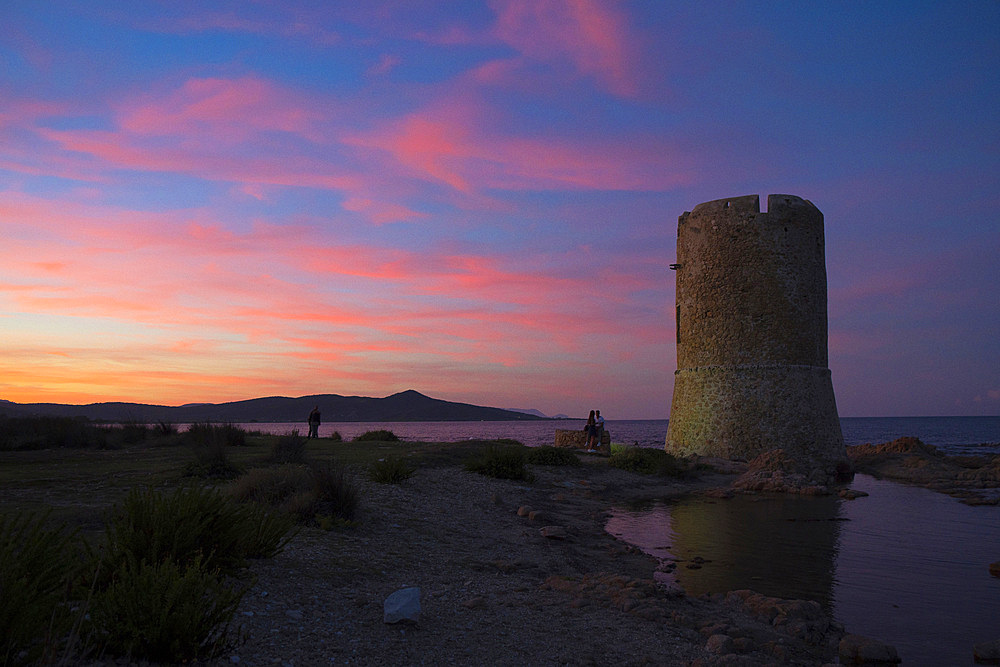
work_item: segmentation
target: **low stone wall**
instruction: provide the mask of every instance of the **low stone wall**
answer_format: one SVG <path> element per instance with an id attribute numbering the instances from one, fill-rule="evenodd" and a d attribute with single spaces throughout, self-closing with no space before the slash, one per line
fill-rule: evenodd
<path id="1" fill-rule="evenodd" d="M 573 448 L 586 450 L 586 433 L 582 430 L 562 430 L 556 429 L 554 446 L 559 447 Z M 602 436 L 600 446 L 598 450 L 604 453 L 610 453 L 611 436 L 608 430 L 604 430 Z"/>

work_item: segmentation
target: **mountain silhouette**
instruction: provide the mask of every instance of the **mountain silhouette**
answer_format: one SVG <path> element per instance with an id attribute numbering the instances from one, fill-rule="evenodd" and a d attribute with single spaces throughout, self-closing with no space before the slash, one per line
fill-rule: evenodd
<path id="1" fill-rule="evenodd" d="M 514 411 L 434 399 L 411 389 L 382 398 L 322 394 L 299 397 L 268 397 L 223 403 L 196 403 L 179 406 L 167 406 L 114 402 L 74 405 L 47 403 L 21 404 L 0 400 L 0 414 L 11 416 L 45 416 L 82 417 L 97 421 L 154 423 L 159 422 L 183 423 L 188 422 L 304 422 L 313 407 L 318 406 L 324 422 L 377 421 L 492 421 L 538 420 L 544 417 Z"/>

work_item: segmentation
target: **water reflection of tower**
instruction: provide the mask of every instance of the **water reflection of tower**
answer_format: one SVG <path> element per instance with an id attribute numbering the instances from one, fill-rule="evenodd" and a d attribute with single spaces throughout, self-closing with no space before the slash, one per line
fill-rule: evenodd
<path id="1" fill-rule="evenodd" d="M 834 496 L 809 497 L 799 496 L 765 497 L 738 496 L 729 500 L 691 499 L 672 506 L 670 512 L 671 529 L 674 535 L 671 553 L 682 560 L 675 575 L 688 593 L 693 595 L 749 588 L 768 596 L 819 601 L 829 612 L 832 604 L 834 575 L 840 531 L 840 500 Z M 686 568 L 698 556 L 710 561 L 697 570 Z"/>
<path id="2" fill-rule="evenodd" d="M 665 449 L 679 455 L 696 454 L 748 460 L 769 449 L 782 448 L 830 471 L 846 458 L 828 363 L 827 344 L 827 301 L 823 215 L 812 203 L 792 195 L 769 195 L 767 212 L 761 214 L 757 195 L 706 202 L 679 217 L 676 274 L 677 368 Z"/>

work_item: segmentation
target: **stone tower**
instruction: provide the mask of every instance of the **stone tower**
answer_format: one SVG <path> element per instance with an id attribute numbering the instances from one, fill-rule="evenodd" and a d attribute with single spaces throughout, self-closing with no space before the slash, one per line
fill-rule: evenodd
<path id="1" fill-rule="evenodd" d="M 677 367 L 665 450 L 678 455 L 694 454 L 748 460 L 767 450 L 779 449 L 809 465 L 829 469 L 846 458 L 828 362 L 827 339 L 827 302 L 823 214 L 809 201 L 790 195 L 768 195 L 768 212 L 761 213 L 757 194 L 703 203 L 679 217 L 678 228 L 676 286 Z"/>

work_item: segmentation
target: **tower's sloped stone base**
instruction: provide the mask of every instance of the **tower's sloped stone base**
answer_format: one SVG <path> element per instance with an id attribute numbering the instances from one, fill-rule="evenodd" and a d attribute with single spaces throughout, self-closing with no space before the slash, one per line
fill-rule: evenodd
<path id="1" fill-rule="evenodd" d="M 677 370 L 665 451 L 680 456 L 697 455 L 749 460 L 766 451 L 779 448 L 814 465 L 832 467 L 846 460 L 845 448 L 835 402 L 830 370 L 813 366 L 787 365 L 746 365 L 742 366 L 709 366 Z"/>

